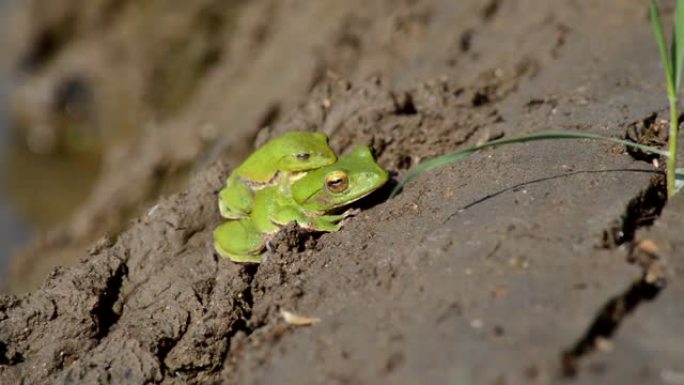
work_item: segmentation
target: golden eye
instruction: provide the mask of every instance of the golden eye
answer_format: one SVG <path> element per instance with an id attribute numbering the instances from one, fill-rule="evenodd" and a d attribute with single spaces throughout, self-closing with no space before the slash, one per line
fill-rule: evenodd
<path id="1" fill-rule="evenodd" d="M 341 193 L 347 190 L 349 182 L 347 174 L 343 171 L 333 171 L 327 175 L 325 179 L 325 183 L 327 190 L 333 193 Z"/>

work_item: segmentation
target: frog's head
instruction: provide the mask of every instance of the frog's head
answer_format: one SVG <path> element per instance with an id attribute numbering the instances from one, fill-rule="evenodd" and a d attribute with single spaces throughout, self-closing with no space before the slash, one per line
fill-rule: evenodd
<path id="1" fill-rule="evenodd" d="M 290 172 L 296 172 L 314 169 L 332 164 L 336 161 L 336 155 L 330 147 L 329 148 L 327 134 L 316 132 L 288 132 L 279 138 L 273 145 L 278 147 L 278 153 L 283 154 L 278 160 L 278 169 Z"/>
<path id="2" fill-rule="evenodd" d="M 308 210 L 321 212 L 325 212 L 348 204 L 366 196 L 386 183 L 389 177 L 387 172 L 376 163 L 370 150 L 367 146 L 362 146 L 349 153 L 342 156 L 334 164 L 311 171 L 301 178 L 293 183 L 291 187 L 292 194 L 295 201 Z"/>

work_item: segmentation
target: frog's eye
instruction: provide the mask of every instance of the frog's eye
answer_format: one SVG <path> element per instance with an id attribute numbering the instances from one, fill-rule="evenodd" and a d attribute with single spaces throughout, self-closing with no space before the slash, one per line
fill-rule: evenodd
<path id="1" fill-rule="evenodd" d="M 340 193 L 346 191 L 349 183 L 347 174 L 343 171 L 333 171 L 327 175 L 325 179 L 325 183 L 326 189 L 332 193 Z"/>
<path id="2" fill-rule="evenodd" d="M 296 156 L 297 160 L 301 161 L 305 161 L 309 160 L 311 155 L 308 153 L 298 153 L 300 154 L 296 154 Z"/>

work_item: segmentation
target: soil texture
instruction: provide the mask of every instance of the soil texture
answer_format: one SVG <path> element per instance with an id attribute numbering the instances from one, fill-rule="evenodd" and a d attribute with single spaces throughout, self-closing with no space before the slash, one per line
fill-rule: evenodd
<path id="1" fill-rule="evenodd" d="M 113 152 L 92 194 L 71 220 L 28 248 L 15 264 L 11 287 L 20 294 L 39 280 L 43 285 L 24 294 L 0 296 L 0 383 L 43 384 L 405 384 L 428 383 L 457 384 L 684 384 L 684 351 L 681 343 L 684 293 L 681 230 L 684 196 L 666 202 L 661 172 L 652 159 L 612 144 L 582 140 L 536 142 L 482 151 L 462 161 L 425 173 L 407 184 L 400 195 L 388 200 L 391 184 L 362 202 L 363 211 L 348 221 L 340 232 L 300 236 L 285 231 L 275 242 L 276 247 L 259 266 L 243 266 L 218 258 L 211 246 L 211 232 L 220 221 L 215 197 L 229 171 L 255 145 L 288 130 L 326 131 L 339 154 L 366 143 L 397 182 L 408 169 L 426 159 L 487 140 L 546 130 L 579 130 L 622 138 L 656 140 L 667 111 L 663 75 L 649 23 L 647 3 L 635 0 L 592 1 L 492 0 L 328 1 L 262 0 L 238 5 L 229 37 L 210 46 L 223 47 L 183 101 L 141 98 L 166 119 Z M 57 79 L 83 40 L 61 41 L 49 58 L 30 56 L 31 79 Z M 95 2 L 116 5 L 115 18 L 97 31 L 110 44 L 116 26 L 126 24 L 130 1 Z M 284 321 L 283 310 L 321 320 L 310 326 L 294 326 Z M 172 193 L 159 195 L 161 183 L 185 173 L 191 175 Z M 121 92 L 127 89 L 110 78 L 106 86 Z M 117 74 L 103 64 L 101 74 Z M 95 109 L 109 106 L 96 98 Z M 95 14 L 75 13 L 78 20 Z"/>

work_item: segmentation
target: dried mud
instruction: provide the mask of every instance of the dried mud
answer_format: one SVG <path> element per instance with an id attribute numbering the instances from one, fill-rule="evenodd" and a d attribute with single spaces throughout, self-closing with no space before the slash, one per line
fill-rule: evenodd
<path id="1" fill-rule="evenodd" d="M 395 180 L 419 161 L 474 143 L 548 129 L 578 129 L 619 137 L 665 114 L 662 72 L 642 1 L 442 1 L 297 3 L 271 0 L 244 5 L 231 46 L 243 56 L 223 61 L 178 117 L 130 147 L 131 169 L 109 169 L 79 216 L 92 219 L 109 217 L 97 203 L 111 198 L 117 214 L 132 209 L 153 190 L 151 176 L 180 167 L 195 169 L 184 190 L 161 199 L 118 232 L 98 240 L 86 255 L 77 252 L 95 233 L 80 239 L 67 224 L 63 239 L 79 239 L 61 250 L 59 255 L 84 256 L 77 264 L 53 270 L 39 289 L 23 295 L 0 297 L 0 383 L 194 384 L 357 383 L 549 384 L 554 383 L 682 383 L 681 289 L 681 196 L 665 203 L 657 168 L 621 147 L 588 141 L 548 141 L 484 151 L 458 163 L 434 170 L 411 181 L 399 196 L 388 201 L 388 188 L 374 194 L 340 232 L 300 237 L 289 232 L 280 236 L 276 248 L 260 266 L 240 266 L 218 258 L 211 249 L 211 231 L 220 221 L 215 201 L 223 180 L 249 140 L 259 142 L 286 130 L 319 130 L 329 133 L 334 150 L 343 152 L 360 143 L 371 144 L 381 164 L 394 173 Z M 281 309 L 322 320 L 313 326 L 295 327 L 282 320 Z M 232 130 L 209 140 L 192 124 L 198 121 Z M 126 193 L 126 185 L 139 183 L 142 193 Z M 322 32 L 311 37 L 303 23 Z"/>

